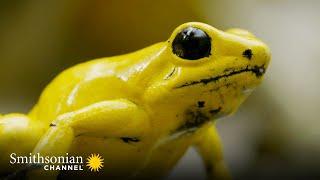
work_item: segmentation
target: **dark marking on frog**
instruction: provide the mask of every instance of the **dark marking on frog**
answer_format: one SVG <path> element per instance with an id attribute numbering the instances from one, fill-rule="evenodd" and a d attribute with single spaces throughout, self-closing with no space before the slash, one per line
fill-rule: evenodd
<path id="1" fill-rule="evenodd" d="M 77 138 L 81 136 L 83 136 L 87 133 L 80 133 L 76 135 L 75 138 Z"/>
<path id="2" fill-rule="evenodd" d="M 55 127 L 56 125 L 57 124 L 50 123 L 49 127 L 50 126 L 51 127 Z"/>
<path id="3" fill-rule="evenodd" d="M 199 84 L 203 84 L 205 85 L 212 82 L 215 82 L 221 79 L 230 77 L 231 76 L 247 72 L 251 72 L 255 74 L 257 78 L 263 75 L 265 71 L 264 65 L 263 65 L 261 66 L 248 67 L 248 66 L 243 69 L 237 70 L 232 71 L 222 75 L 206 78 L 196 81 L 187 82 L 187 83 L 181 85 L 174 88 L 175 89 L 184 87 Z"/>
<path id="4" fill-rule="evenodd" d="M 243 54 L 243 58 L 244 57 L 250 60 L 252 59 L 253 54 L 251 49 L 247 49 L 243 52 L 242 56 Z"/>
<path id="5" fill-rule="evenodd" d="M 203 108 L 205 105 L 205 101 L 198 101 L 198 103 L 197 103 L 199 108 Z"/>
<path id="6" fill-rule="evenodd" d="M 165 80 L 167 80 L 175 73 L 176 69 L 176 67 L 174 67 L 172 71 L 165 77 Z"/>
<path id="7" fill-rule="evenodd" d="M 254 67 L 253 71 L 256 75 L 258 77 L 262 76 L 265 72 L 265 68 L 261 68 L 257 66 L 255 66 L 255 69 Z"/>
<path id="8" fill-rule="evenodd" d="M 140 142 L 140 139 L 139 139 L 135 137 L 122 137 L 120 138 L 123 142 L 127 143 L 136 142 L 134 143 Z"/>
<path id="9" fill-rule="evenodd" d="M 213 109 L 209 111 L 210 114 L 214 116 L 214 115 L 218 114 L 221 110 L 223 108 L 219 107 L 218 109 Z"/>
<path id="10" fill-rule="evenodd" d="M 194 111 L 190 110 L 187 110 L 185 114 L 185 120 L 184 124 L 177 128 L 175 132 L 185 131 L 189 132 L 193 132 L 207 122 L 211 121 L 210 120 L 210 118 L 204 113 L 198 110 Z"/>

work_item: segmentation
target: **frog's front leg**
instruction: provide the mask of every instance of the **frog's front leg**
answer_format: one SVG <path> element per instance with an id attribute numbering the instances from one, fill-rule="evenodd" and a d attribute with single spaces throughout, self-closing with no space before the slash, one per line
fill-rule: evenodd
<path id="1" fill-rule="evenodd" d="M 230 175 L 224 163 L 223 156 L 222 147 L 219 136 L 215 127 L 211 124 L 208 124 L 210 125 L 206 127 L 202 129 L 202 130 L 197 137 L 194 145 L 198 153 L 199 153 L 203 160 L 206 168 L 207 175 L 207 179 L 231 179 Z"/>
<path id="2" fill-rule="evenodd" d="M 146 113 L 138 106 L 130 101 L 123 99 L 116 100 L 113 100 L 96 103 L 76 111 L 64 114 L 60 116 L 50 124 L 50 128 L 45 134 L 34 149 L 33 153 L 41 153 L 41 155 L 52 156 L 57 156 L 64 155 L 69 150 L 74 138 L 80 135 L 99 137 L 140 137 L 145 135 L 150 128 L 149 120 Z M 57 175 L 57 172 L 50 174 L 52 176 Z"/>

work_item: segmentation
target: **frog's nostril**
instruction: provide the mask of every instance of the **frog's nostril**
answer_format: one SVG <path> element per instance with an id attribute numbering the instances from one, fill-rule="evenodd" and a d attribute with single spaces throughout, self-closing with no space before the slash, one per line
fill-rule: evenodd
<path id="1" fill-rule="evenodd" d="M 242 53 L 243 57 L 244 57 L 250 60 L 251 60 L 251 59 L 253 55 L 252 50 L 251 49 L 247 49 Z"/>

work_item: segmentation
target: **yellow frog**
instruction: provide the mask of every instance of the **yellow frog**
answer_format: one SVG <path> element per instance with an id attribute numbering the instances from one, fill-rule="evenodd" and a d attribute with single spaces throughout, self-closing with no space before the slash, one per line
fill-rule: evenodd
<path id="1" fill-rule="evenodd" d="M 27 115 L 19 114 L 0 115 L 0 174 L 9 173 L 15 170 L 15 165 L 9 165 L 11 152 L 21 155 L 29 155 L 29 153 L 38 153 L 42 155 L 59 156 L 67 153 L 87 156 L 93 153 L 98 153 L 104 158 L 103 171 L 95 174 L 105 177 L 118 178 L 148 178 L 162 177 L 168 174 L 190 146 L 195 147 L 204 161 L 208 178 L 220 177 L 225 179 L 228 175 L 223 160 L 221 145 L 214 124 L 215 119 L 235 112 L 239 106 L 256 86 L 260 84 L 270 59 L 270 53 L 268 47 L 249 32 L 239 29 L 232 29 L 225 32 L 203 23 L 191 22 L 178 26 L 167 41 L 158 43 L 138 51 L 124 55 L 93 60 L 75 66 L 66 70 L 56 77 L 45 89 L 41 95 L 39 101 Z M 59 172 L 52 173 L 53 178 Z M 34 177 L 31 172 L 28 177 Z"/>

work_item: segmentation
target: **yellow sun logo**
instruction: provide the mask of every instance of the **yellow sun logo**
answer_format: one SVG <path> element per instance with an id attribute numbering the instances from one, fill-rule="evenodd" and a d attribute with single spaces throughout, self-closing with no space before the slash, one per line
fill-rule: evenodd
<path id="1" fill-rule="evenodd" d="M 92 171 L 98 172 L 103 166 L 103 161 L 104 159 L 98 154 L 91 154 L 87 159 L 87 165 L 85 165 L 89 167 L 88 168 Z"/>

